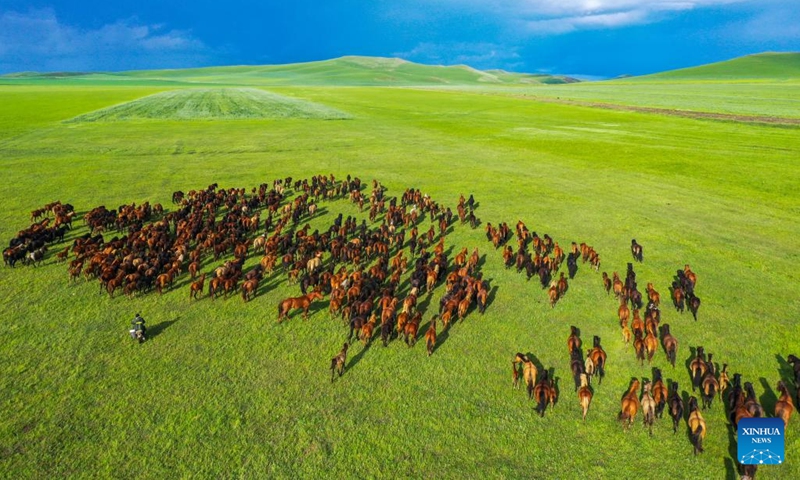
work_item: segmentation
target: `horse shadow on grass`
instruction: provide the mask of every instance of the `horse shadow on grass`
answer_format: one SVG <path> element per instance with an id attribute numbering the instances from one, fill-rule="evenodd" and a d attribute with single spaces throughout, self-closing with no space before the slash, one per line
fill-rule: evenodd
<path id="1" fill-rule="evenodd" d="M 354 368 L 361 360 L 367 351 L 372 347 L 373 341 L 371 341 L 365 345 L 362 344 L 362 347 L 357 354 L 354 355 L 351 360 L 347 366 L 347 370 Z M 357 341 L 352 343 L 351 342 L 351 346 L 358 342 Z"/>
<path id="2" fill-rule="evenodd" d="M 726 422 L 726 430 L 728 441 L 728 453 L 730 457 L 725 459 L 726 479 L 739 479 L 738 475 L 740 468 L 738 461 L 734 460 L 738 458 L 738 446 L 736 432 L 731 424 Z"/>
<path id="3" fill-rule="evenodd" d="M 689 384 L 692 385 L 691 372 L 691 367 L 690 369 L 691 362 L 695 359 L 697 354 L 697 350 L 696 347 L 689 347 L 690 353 L 690 355 L 686 360 L 684 364 L 686 370 L 689 372 L 690 376 Z"/>
<path id="4" fill-rule="evenodd" d="M 498 286 L 496 285 L 491 287 L 487 296 L 486 308 L 489 308 L 493 303 L 496 297 Z M 491 279 L 488 280 L 491 282 Z"/>
<path id="5" fill-rule="evenodd" d="M 327 214 L 329 210 L 326 206 L 319 206 L 319 203 L 317 203 L 318 207 L 316 211 L 313 216 L 306 214 L 303 218 L 308 221 L 318 217 L 323 216 Z"/>
<path id="6" fill-rule="evenodd" d="M 476 269 L 480 269 L 486 262 L 487 255 L 485 253 L 482 255 L 480 255 L 475 267 Z"/>
<path id="7" fill-rule="evenodd" d="M 762 406 L 766 412 L 774 411 L 778 398 L 776 394 L 770 385 L 768 380 L 764 377 L 760 377 L 759 380 L 763 389 L 764 389 L 764 393 L 759 397 L 759 401 Z"/>
<path id="8" fill-rule="evenodd" d="M 779 366 L 778 370 L 779 378 L 784 381 L 788 385 L 793 384 L 795 380 L 794 375 L 794 370 L 792 366 L 788 362 L 785 357 L 775 353 L 775 357 Z"/>
<path id="9" fill-rule="evenodd" d="M 446 342 L 449 337 L 450 326 L 452 328 L 452 323 L 446 328 L 442 328 L 441 331 L 437 331 L 436 341 L 433 349 L 431 353 L 435 353 L 440 347 L 442 345 Z M 441 328 L 440 325 L 437 325 L 437 328 Z M 428 325 L 430 325 L 430 321 Z"/>
<path id="10" fill-rule="evenodd" d="M 422 298 L 422 301 L 419 302 L 416 307 L 416 310 L 424 314 L 428 313 L 428 309 L 432 300 L 433 295 L 424 295 L 417 298 Z"/>
<path id="11" fill-rule="evenodd" d="M 162 333 L 172 325 L 178 321 L 181 317 L 177 317 L 171 320 L 161 322 L 147 329 L 147 333 L 148 337 L 152 339 L 156 337 Z"/>
<path id="12" fill-rule="evenodd" d="M 525 354 L 529 360 L 533 363 L 537 370 L 538 371 L 544 371 L 545 369 L 542 363 L 538 357 L 534 354 L 530 352 L 526 352 Z"/>

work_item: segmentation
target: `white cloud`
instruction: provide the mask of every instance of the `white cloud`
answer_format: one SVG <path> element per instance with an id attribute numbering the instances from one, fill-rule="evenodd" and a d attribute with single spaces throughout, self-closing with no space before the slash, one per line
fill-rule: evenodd
<path id="1" fill-rule="evenodd" d="M 440 10 L 445 4 L 460 10 L 498 16 L 520 28 L 521 33 L 534 35 L 567 33 L 577 30 L 613 28 L 650 23 L 660 19 L 670 12 L 677 12 L 706 7 L 749 2 L 754 0 L 422 0 L 422 3 L 436 5 Z"/>
<path id="2" fill-rule="evenodd" d="M 207 53 L 207 47 L 188 32 L 177 30 L 166 30 L 163 25 L 142 25 L 134 20 L 122 20 L 94 29 L 82 29 L 61 23 L 52 9 L 42 9 L 23 13 L 11 11 L 0 13 L 0 71 L 37 70 L 41 71 L 64 70 L 100 70 L 178 66 L 172 63 L 195 63 Z"/>

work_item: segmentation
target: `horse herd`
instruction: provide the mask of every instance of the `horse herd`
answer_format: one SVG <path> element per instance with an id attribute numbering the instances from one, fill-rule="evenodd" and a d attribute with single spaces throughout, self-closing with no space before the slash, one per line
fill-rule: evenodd
<path id="1" fill-rule="evenodd" d="M 374 180 L 368 197 L 361 179 L 348 176 L 338 181 L 333 175 L 320 175 L 298 181 L 288 177 L 250 189 L 220 189 L 215 183 L 204 189 L 173 193 L 174 210 L 166 214 L 161 204 L 122 205 L 112 211 L 101 205 L 82 215 L 88 231 L 55 255 L 56 262 L 69 261 L 69 281 L 99 279 L 100 290 L 112 297 L 118 289 L 130 297 L 154 290 L 161 294 L 174 287 L 178 277 L 187 274 L 190 300 L 198 300 L 206 294 L 211 300 L 240 292 L 245 303 L 257 296 L 266 275 L 283 274 L 289 284 L 299 284 L 302 295 L 284 299 L 277 305 L 278 323 L 288 319 L 292 311 L 300 310 L 306 318 L 313 304 L 328 297 L 328 315 L 340 318 L 349 330 L 347 341 L 331 362 L 332 379 L 343 374 L 353 337 L 367 347 L 378 330 L 384 346 L 397 337 L 413 348 L 420 334 L 423 311 L 417 307 L 418 299 L 445 283 L 437 314 L 430 320 L 424 335 L 428 356 L 436 350 L 437 322 L 446 330 L 455 320 L 463 320 L 473 307 L 482 314 L 489 302 L 490 285 L 479 272 L 481 257 L 478 248 L 460 250 L 450 262 L 445 240 L 456 221 L 453 212 L 412 187 L 398 197 L 387 197 L 386 188 Z M 719 371 L 702 347 L 696 347 L 689 367 L 693 390 L 701 389 L 701 406 L 693 396 L 687 402 L 679 395 L 677 381 L 667 388 L 657 367 L 650 382 L 633 379 L 621 402 L 619 418 L 628 429 L 641 409 L 652 435 L 652 425 L 668 406 L 675 432 L 684 413 L 696 454 L 702 452 L 707 429 L 701 410 L 710 409 L 714 398 L 730 389 L 727 402 L 733 426 L 746 416 L 764 416 L 750 382 L 742 383 L 738 373 L 729 378 L 726 363 Z M 517 249 L 511 248 L 512 231 L 506 222 L 485 225 L 486 238 L 497 249 L 502 248 L 503 264 L 538 280 L 553 308 L 567 293 L 582 261 L 599 273 L 600 257 L 592 246 L 574 242 L 565 250 L 546 233 L 540 236 L 518 220 L 515 229 Z M 634 265 L 629 262 L 624 283 L 617 272 L 602 272 L 603 289 L 619 301 L 617 311 L 624 344 L 632 344 L 637 361 L 651 363 L 660 344 L 674 369 L 679 345 L 668 324 L 661 324 L 660 295 L 649 282 L 643 294 L 638 290 Z M 76 214 L 72 205 L 53 202 L 31 212 L 31 226 L 17 234 L 3 252 L 4 262 L 13 268 L 18 261 L 39 266 L 51 243 L 63 242 Z M 600 385 L 606 370 L 606 354 L 597 335 L 584 356 L 578 327 L 572 326 L 568 337 L 569 365 L 585 421 L 594 394 L 593 377 Z M 512 361 L 514 388 L 524 381 L 529 398 L 534 399 L 540 416 L 556 403 L 558 394 L 553 372 L 536 365 L 529 354 L 517 353 Z M 681 314 L 687 305 L 695 320 L 701 303 L 695 292 L 697 277 L 688 264 L 676 272 L 669 291 L 674 308 Z M 311 230 L 310 222 L 320 210 L 320 202 L 348 198 L 362 212 L 367 211 L 372 224 L 339 214 L 325 230 Z M 786 383 L 779 383 L 775 414 L 787 422 L 795 407 Z M 456 209 L 460 222 L 477 228 L 476 200 L 460 196 Z M 786 360 L 795 368 L 794 388 L 800 387 L 800 361 L 792 354 Z M 643 262 L 643 247 L 632 239 L 631 250 L 634 262 Z M 231 254 L 233 258 L 204 273 L 203 265 Z M 246 272 L 243 265 L 253 250 L 261 259 Z M 421 222 L 429 217 L 431 228 L 421 231 Z M 565 260 L 568 272 L 558 271 Z M 297 195 L 288 200 L 289 188 Z"/>
<path id="2" fill-rule="evenodd" d="M 625 430 L 629 429 L 641 410 L 644 425 L 652 436 L 654 422 L 667 410 L 673 421 L 673 432 L 677 433 L 681 420 L 685 420 L 695 455 L 704 452 L 703 443 L 708 431 L 702 411 L 711 409 L 715 397 L 724 403 L 732 429 L 735 433 L 741 418 L 766 417 L 766 412 L 759 402 L 751 382 L 742 383 L 742 374 L 736 373 L 730 378 L 726 362 L 720 370 L 702 346 L 696 346 L 688 363 L 692 392 L 699 390 L 700 405 L 696 396 L 680 395 L 678 381 L 671 381 L 667 389 L 661 369 L 653 368 L 653 380 L 633 378 L 621 400 L 618 418 Z M 672 335 L 669 324 L 661 325 L 660 296 L 651 282 L 646 285 L 646 305 L 637 289 L 636 274 L 633 263 L 628 263 L 625 283 L 621 281 L 617 272 L 613 272 L 613 281 L 605 271 L 602 275 L 604 290 L 610 295 L 611 291 L 620 302 L 617 312 L 625 346 L 632 342 L 636 358 L 642 366 L 645 359 L 651 363 L 660 343 L 670 365 L 675 368 L 679 341 Z M 593 336 L 593 346 L 583 355 L 579 328 L 571 325 L 567 343 L 569 364 L 584 422 L 595 392 L 590 380 L 596 376 L 600 385 L 603 379 L 607 358 L 599 336 Z M 543 416 L 547 405 L 554 406 L 558 395 L 553 376 L 554 369 L 546 370 L 534 364 L 530 354 L 517 353 L 512 362 L 512 386 L 518 389 L 521 377 L 526 385 L 529 398 L 536 401 L 535 410 Z M 695 292 L 698 277 L 688 264 L 677 271 L 671 289 L 672 302 L 677 312 L 683 313 L 686 298 L 696 322 L 700 301 Z M 778 397 L 773 413 L 787 425 L 795 409 L 795 402 L 800 400 L 800 358 L 790 354 L 785 360 L 792 367 L 796 401 L 784 380 L 777 382 Z M 542 260 L 542 265 L 559 264 L 558 243 L 547 241 L 551 246 L 533 247 L 537 258 L 547 259 L 550 252 L 556 252 L 549 262 Z M 517 268 L 530 262 L 530 256 L 525 250 L 524 223 L 518 222 L 519 250 Z M 507 227 L 502 223 L 496 232 L 487 233 L 497 248 L 507 239 Z M 643 262 L 643 247 L 633 239 L 631 249 L 634 261 Z M 745 478 L 754 478 L 757 468 L 753 465 L 740 465 Z M 507 268 L 513 267 L 508 248 L 502 253 Z M 566 289 L 558 285 L 563 277 L 549 285 L 561 295 Z M 577 247 L 574 242 L 569 255 L 577 260 Z M 584 252 L 592 248 L 582 244 L 580 250 Z M 640 311 L 644 306 L 646 316 L 642 319 Z M 585 260 L 591 259 L 590 255 L 583 255 Z"/>
<path id="3" fill-rule="evenodd" d="M 386 188 L 373 180 L 371 195 L 365 195 L 366 184 L 356 177 L 338 180 L 333 176 L 318 175 L 304 180 L 279 179 L 252 189 L 219 189 L 217 184 L 187 192 L 173 192 L 174 211 L 165 214 L 161 204 L 122 205 L 113 210 L 99 205 L 82 216 L 89 233 L 79 236 L 57 256 L 59 261 L 69 261 L 69 281 L 99 279 L 100 290 L 113 298 L 118 290 L 131 297 L 153 291 L 163 294 L 173 288 L 182 275 L 188 275 L 189 300 L 199 300 L 206 295 L 212 300 L 240 292 L 245 303 L 256 296 L 265 277 L 282 271 L 289 284 L 299 284 L 302 295 L 282 300 L 278 306 L 278 323 L 288 318 L 292 311 L 300 310 L 306 318 L 313 303 L 329 296 L 329 316 L 339 315 L 357 339 L 368 345 L 379 324 L 383 344 L 401 336 L 410 347 L 416 344 L 423 312 L 417 309 L 417 299 L 444 282 L 446 291 L 441 298 L 439 312 L 425 330 L 426 350 L 430 356 L 435 349 L 437 318 L 446 330 L 454 320 L 463 320 L 474 306 L 482 314 L 488 303 L 490 287 L 478 271 L 479 249 L 462 249 L 451 263 L 445 250 L 446 237 L 456 219 L 452 211 L 415 189 L 408 189 L 399 197 L 386 198 Z M 325 229 L 312 231 L 309 223 L 322 202 L 346 197 L 380 225 L 371 227 L 363 220 L 341 214 Z M 50 219 L 39 220 L 46 210 L 37 208 L 35 224 L 12 241 L 12 248 L 38 249 L 39 236 Z M 475 201 L 461 196 L 457 208 L 460 221 L 476 227 L 479 222 L 474 214 Z M 232 253 L 234 257 L 204 273 L 203 264 Z M 256 265 L 246 270 L 243 265 L 253 250 L 262 256 Z M 421 222 L 429 217 L 430 228 L 421 232 Z M 285 194 L 292 187 L 297 195 L 287 201 Z M 58 211 L 62 203 L 56 202 L 46 209 Z M 69 225 L 65 225 L 56 239 L 62 240 Z M 262 227 L 261 213 L 268 215 Z M 104 235 L 117 234 L 108 241 Z"/>

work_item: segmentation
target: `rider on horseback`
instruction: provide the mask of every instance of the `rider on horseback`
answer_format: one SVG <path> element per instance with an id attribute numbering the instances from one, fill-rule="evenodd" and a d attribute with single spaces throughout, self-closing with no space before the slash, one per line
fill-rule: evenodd
<path id="1" fill-rule="evenodd" d="M 143 338 L 146 332 L 145 321 L 138 312 L 135 317 L 132 321 L 132 334 L 135 336 L 140 333 Z"/>

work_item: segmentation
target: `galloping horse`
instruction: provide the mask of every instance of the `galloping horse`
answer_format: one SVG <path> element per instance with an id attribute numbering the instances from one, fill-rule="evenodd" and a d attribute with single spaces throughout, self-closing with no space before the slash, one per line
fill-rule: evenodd
<path id="1" fill-rule="evenodd" d="M 309 308 L 312 302 L 312 301 L 322 299 L 324 295 L 319 291 L 316 290 L 308 294 L 298 297 L 290 297 L 280 302 L 278 306 L 278 314 L 279 312 L 278 322 L 280 323 L 283 318 L 288 318 L 288 315 L 291 310 L 299 309 L 303 308 L 303 318 L 307 318 Z"/>

